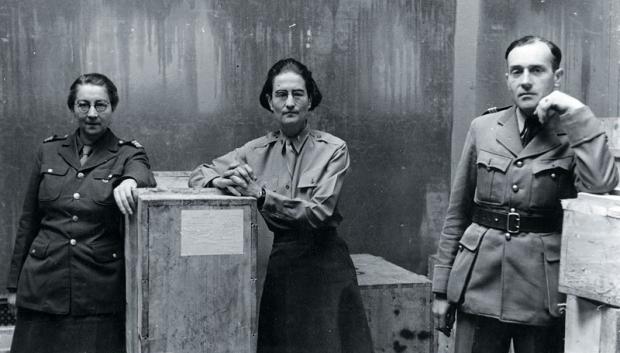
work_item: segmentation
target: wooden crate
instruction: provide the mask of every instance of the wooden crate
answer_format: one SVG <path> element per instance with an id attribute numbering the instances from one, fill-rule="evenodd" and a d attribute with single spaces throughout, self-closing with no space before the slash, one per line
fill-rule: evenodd
<path id="1" fill-rule="evenodd" d="M 434 333 L 432 325 L 431 298 L 431 282 L 424 276 L 418 275 L 388 262 L 382 258 L 366 254 L 354 254 L 352 258 L 356 268 L 358 280 L 370 328 L 376 353 L 387 352 L 412 353 L 431 353 Z"/>
<path id="2" fill-rule="evenodd" d="M 569 294 L 567 298 L 565 348 L 565 353 L 616 353 L 620 352 L 620 309 L 583 299 Z"/>
<path id="3" fill-rule="evenodd" d="M 561 254 L 559 288 L 561 292 L 594 300 L 620 307 L 620 196 L 606 195 L 596 195 L 580 193 L 576 199 L 563 200 L 564 215 Z"/>
<path id="4" fill-rule="evenodd" d="M 125 249 L 127 294 L 127 352 L 132 353 L 178 353 L 215 352 L 254 353 L 256 348 L 256 208 L 254 199 L 216 195 L 210 189 L 174 191 L 155 190 L 139 190 L 137 214 L 128 221 Z"/>

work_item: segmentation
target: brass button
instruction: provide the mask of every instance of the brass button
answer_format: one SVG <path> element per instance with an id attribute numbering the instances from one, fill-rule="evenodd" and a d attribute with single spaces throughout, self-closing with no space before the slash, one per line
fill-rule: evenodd
<path id="1" fill-rule="evenodd" d="M 77 243 L 78 242 L 74 239 L 70 239 L 70 244 L 73 246 L 75 246 Z"/>
<path id="2" fill-rule="evenodd" d="M 112 256 L 113 258 L 117 258 L 117 254 L 115 253 L 113 253 Z"/>
<path id="3" fill-rule="evenodd" d="M 494 218 L 494 222 L 499 222 L 499 220 L 496 216 L 496 218 Z"/>
<path id="4" fill-rule="evenodd" d="M 514 184 L 513 183 L 512 188 L 513 192 L 518 192 L 519 188 L 518 185 Z"/>
<path id="5" fill-rule="evenodd" d="M 505 233 L 505 238 L 508 242 L 509 241 L 511 240 L 511 234 L 509 233 Z"/>
<path id="6" fill-rule="evenodd" d="M 510 212 L 516 212 L 516 209 L 514 208 L 510 208 Z"/>
<path id="7" fill-rule="evenodd" d="M 52 173 L 53 171 L 53 169 L 48 169 L 47 171 L 48 173 Z"/>
<path id="8" fill-rule="evenodd" d="M 36 252 L 36 249 L 32 249 L 31 252 L 33 254 L 37 253 Z"/>
<path id="9" fill-rule="evenodd" d="M 80 195 L 79 193 L 75 193 L 74 192 L 73 197 L 75 200 L 79 200 L 80 199 Z"/>
<path id="10" fill-rule="evenodd" d="M 75 222 L 77 222 L 79 218 L 77 215 L 73 215 L 72 217 L 72 221 Z"/>
<path id="11" fill-rule="evenodd" d="M 523 161 L 517 161 L 516 164 L 517 167 L 522 167 L 523 165 Z"/>
<path id="12" fill-rule="evenodd" d="M 458 248 L 461 252 L 463 250 L 463 246 L 461 245 L 459 245 Z"/>
<path id="13" fill-rule="evenodd" d="M 555 173 L 551 173 L 551 178 L 555 179 L 556 178 L 556 174 Z"/>
<path id="14" fill-rule="evenodd" d="M 77 178 L 80 179 L 84 178 L 85 174 L 81 172 L 80 172 L 77 174 Z"/>

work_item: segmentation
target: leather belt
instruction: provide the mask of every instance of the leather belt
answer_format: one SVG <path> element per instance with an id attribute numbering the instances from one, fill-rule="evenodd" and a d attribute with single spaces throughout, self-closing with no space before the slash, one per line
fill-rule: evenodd
<path id="1" fill-rule="evenodd" d="M 327 228 L 318 230 L 280 231 L 274 232 L 274 243 L 293 242 L 302 242 L 317 241 L 322 242 L 332 240 L 337 237 L 337 232 L 335 228 Z"/>
<path id="2" fill-rule="evenodd" d="M 529 232 L 546 233 L 560 231 L 562 224 L 562 212 L 557 212 L 552 214 L 538 215 L 525 215 L 515 212 L 488 209 L 475 205 L 473 214 L 472 221 L 484 226 L 501 230 L 512 234 L 524 232 Z"/>

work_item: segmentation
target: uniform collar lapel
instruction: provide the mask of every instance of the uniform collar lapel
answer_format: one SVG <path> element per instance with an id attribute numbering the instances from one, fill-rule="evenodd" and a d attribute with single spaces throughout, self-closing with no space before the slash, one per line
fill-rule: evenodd
<path id="1" fill-rule="evenodd" d="M 115 156 L 119 148 L 119 141 L 117 137 L 108 129 L 104 135 L 97 141 L 93 147 L 93 151 L 90 157 L 86 161 L 86 163 L 80 169 L 90 169 L 99 165 L 107 161 L 111 158 Z"/>
<path id="2" fill-rule="evenodd" d="M 58 148 L 58 152 L 61 157 L 72 167 L 76 169 L 80 169 L 81 168 L 78 155 L 77 148 L 77 130 L 64 141 Z"/>
<path id="3" fill-rule="evenodd" d="M 558 130 L 557 119 L 559 118 L 555 118 L 543 126 L 543 127 L 520 153 L 519 157 L 523 158 L 544 153 L 558 146 L 562 143 L 558 136 L 564 133 Z"/>
<path id="4" fill-rule="evenodd" d="M 497 122 L 498 126 L 498 131 L 496 137 L 497 141 L 512 154 L 516 156 L 523 150 L 519 133 L 516 115 L 516 108 L 514 106 L 509 109 L 505 110 L 499 118 Z"/>

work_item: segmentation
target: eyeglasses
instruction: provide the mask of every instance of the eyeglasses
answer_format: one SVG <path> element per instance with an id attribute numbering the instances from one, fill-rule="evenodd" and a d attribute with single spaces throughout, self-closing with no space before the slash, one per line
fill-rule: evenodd
<path id="1" fill-rule="evenodd" d="M 75 102 L 75 105 L 81 113 L 88 113 L 92 105 L 93 106 L 94 106 L 96 111 L 100 113 L 105 112 L 110 104 L 108 102 L 104 101 L 95 101 L 93 105 L 88 101 L 82 100 Z"/>

